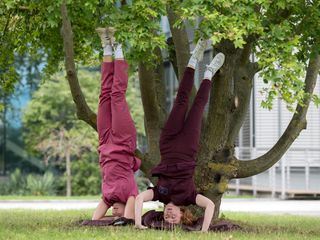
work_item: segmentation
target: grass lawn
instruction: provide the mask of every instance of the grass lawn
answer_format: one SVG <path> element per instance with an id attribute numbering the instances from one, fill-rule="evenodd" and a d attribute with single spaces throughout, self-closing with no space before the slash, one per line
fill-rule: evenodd
<path id="1" fill-rule="evenodd" d="M 309 217 L 291 216 L 260 215 L 237 213 L 225 213 L 226 217 L 235 221 L 243 227 L 242 231 L 238 231 L 223 233 L 215 233 L 203 234 L 199 232 L 190 233 L 179 230 L 172 232 L 149 230 L 137 230 L 132 227 L 82 227 L 78 225 L 78 220 L 89 219 L 93 210 L 78 211 L 43 211 L 21 210 L 0 210 L 0 239 L 23 239 L 29 240 L 36 239 L 61 239 L 65 240 L 72 239 L 91 239 L 101 239 L 105 240 L 114 239 L 137 239 L 142 240 L 159 239 L 163 240 L 168 239 L 182 240 L 207 239 L 279 239 L 320 239 L 320 218 Z"/>

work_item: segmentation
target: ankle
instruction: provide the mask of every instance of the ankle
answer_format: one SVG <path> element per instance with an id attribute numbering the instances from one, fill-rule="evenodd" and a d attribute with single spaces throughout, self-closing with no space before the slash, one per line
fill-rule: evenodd
<path id="1" fill-rule="evenodd" d="M 122 44 L 115 44 L 114 51 L 115 59 L 119 60 L 123 60 L 124 58 L 123 52 L 122 49 Z"/>
<path id="2" fill-rule="evenodd" d="M 211 81 L 214 74 L 212 71 L 208 70 L 206 70 L 204 74 L 204 78 L 202 79 L 206 79 Z"/>
<path id="3" fill-rule="evenodd" d="M 195 66 L 194 66 L 190 64 L 189 65 L 188 63 L 187 68 L 191 68 L 191 69 L 195 70 Z"/>
<path id="4" fill-rule="evenodd" d="M 190 57 L 192 58 L 190 58 L 187 66 L 194 69 L 196 68 L 198 61 L 197 59 L 192 56 Z"/>
<path id="5" fill-rule="evenodd" d="M 106 56 L 112 56 L 113 52 L 112 46 L 108 44 L 108 45 L 105 46 L 103 50 L 103 55 Z"/>
<path id="6" fill-rule="evenodd" d="M 103 56 L 103 62 L 113 62 L 112 56 L 110 55 L 108 56 Z"/>

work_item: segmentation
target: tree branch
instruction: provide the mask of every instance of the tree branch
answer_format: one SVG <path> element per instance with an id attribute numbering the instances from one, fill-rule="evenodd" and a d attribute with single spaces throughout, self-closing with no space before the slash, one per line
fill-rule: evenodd
<path id="1" fill-rule="evenodd" d="M 252 52 L 252 48 L 253 42 L 252 42 L 254 38 L 253 35 L 252 37 L 248 37 L 246 41 L 248 43 L 246 43 L 241 51 L 240 58 L 239 57 L 239 62 L 241 65 L 245 65 L 246 64 L 250 61 L 250 57 Z"/>
<path id="2" fill-rule="evenodd" d="M 235 90 L 233 107 L 234 111 L 232 115 L 230 126 L 232 126 L 228 135 L 227 146 L 233 146 L 234 142 L 245 119 L 250 103 L 252 87 L 253 87 L 253 76 L 249 74 L 247 68 L 243 67 L 239 67 L 239 68 L 235 70 L 234 79 Z"/>
<path id="3" fill-rule="evenodd" d="M 188 61 L 190 57 L 190 48 L 187 33 L 185 27 L 179 28 L 174 27 L 173 25 L 177 22 L 178 18 L 178 17 L 174 11 L 174 10 L 167 6 L 167 10 L 170 28 L 172 35 L 172 37 L 175 48 L 177 63 L 178 73 L 177 78 L 180 80 L 188 63 Z"/>
<path id="4" fill-rule="evenodd" d="M 176 53 L 175 48 L 172 37 L 171 37 L 169 38 L 168 38 L 166 42 L 168 47 L 169 59 L 169 60 L 171 63 L 173 67 L 174 71 L 177 77 L 178 75 L 179 77 L 178 68 Z"/>
<path id="5" fill-rule="evenodd" d="M 167 114 L 166 97 L 166 84 L 164 74 L 165 71 L 164 68 L 163 60 L 161 58 L 161 62 L 156 66 L 154 74 L 155 74 L 155 79 L 154 77 L 155 85 L 157 103 L 159 108 L 159 125 L 161 129 L 166 119 Z M 162 55 L 161 50 L 160 48 L 155 48 L 155 53 L 158 57 Z"/>
<path id="6" fill-rule="evenodd" d="M 140 169 L 144 174 L 146 178 L 147 178 L 154 184 L 156 184 L 156 182 L 154 182 L 154 178 L 151 177 L 150 170 L 155 166 L 154 161 L 152 161 L 152 158 L 149 153 L 143 153 L 137 149 L 135 152 L 135 156 L 141 159 L 142 165 L 141 163 Z"/>
<path id="7" fill-rule="evenodd" d="M 254 66 L 250 63 L 250 59 L 252 47 L 252 42 L 249 40 L 242 50 L 237 64 L 238 68 L 235 68 L 233 76 L 234 82 L 234 90 L 233 113 L 231 119 L 231 126 L 230 131 L 228 136 L 227 145 L 229 146 L 233 146 L 234 142 L 245 119 L 246 114 L 249 108 L 250 101 L 251 97 L 251 93 L 253 85 L 253 79 L 255 73 L 252 68 Z"/>
<path id="8" fill-rule="evenodd" d="M 157 85 L 161 84 L 162 79 L 160 74 L 161 70 L 157 70 L 160 66 L 157 67 L 153 66 L 146 66 L 146 64 L 140 61 L 139 66 L 139 74 L 141 97 L 145 115 L 145 125 L 146 133 L 148 141 L 148 154 L 146 154 L 142 163 L 142 169 L 148 170 L 158 162 L 160 161 L 159 141 L 161 129 L 165 117 L 164 114 L 163 103 L 160 103 L 159 98 L 162 98 L 162 94 L 156 92 L 162 90 L 157 88 Z"/>
<path id="9" fill-rule="evenodd" d="M 291 120 L 287 128 L 276 144 L 265 154 L 253 160 L 245 161 L 238 160 L 239 167 L 235 178 L 242 178 L 252 176 L 263 172 L 268 169 L 281 159 L 284 154 L 299 135 L 302 130 L 306 128 L 306 116 L 307 112 L 311 99 L 311 95 L 313 92 L 316 83 L 320 68 L 320 57 L 318 52 L 313 55 L 311 55 L 305 78 L 305 86 L 304 90 L 306 94 L 302 107 L 301 105 L 297 105 L 296 111 Z"/>
<path id="10" fill-rule="evenodd" d="M 65 55 L 65 67 L 67 75 L 67 78 L 70 88 L 74 103 L 76 104 L 78 118 L 84 121 L 96 130 L 97 129 L 96 124 L 96 115 L 89 107 L 82 92 L 78 79 L 74 61 L 73 38 L 71 23 L 69 19 L 67 10 L 66 1 L 64 0 L 61 6 L 62 23 L 61 34 L 63 39 L 63 43 Z"/>
<path id="11" fill-rule="evenodd" d="M 10 22 L 12 11 L 9 11 L 8 14 L 8 18 L 6 20 L 6 24 L 5 22 L 4 29 L 2 31 L 1 37 L 0 39 L 2 43 L 2 38 L 5 36 Z"/>
<path id="12" fill-rule="evenodd" d="M 174 27 L 174 25 L 177 21 L 179 17 L 174 11 L 174 10 L 167 6 L 167 10 L 170 28 L 170 29 L 172 36 L 173 45 L 171 46 L 175 49 L 171 51 L 171 55 L 173 55 L 174 53 L 173 65 L 178 81 L 182 79 L 185 69 L 187 66 L 190 56 L 190 48 L 188 36 L 187 34 L 185 25 L 184 24 L 182 28 L 178 28 Z M 196 89 L 194 86 L 193 88 L 190 95 L 189 102 L 189 110 L 196 94 Z M 169 54 L 170 54 L 170 48 L 169 50 Z"/>

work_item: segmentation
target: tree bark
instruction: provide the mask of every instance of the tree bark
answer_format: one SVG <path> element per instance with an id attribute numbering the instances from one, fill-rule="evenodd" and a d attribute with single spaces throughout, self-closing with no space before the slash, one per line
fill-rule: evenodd
<path id="1" fill-rule="evenodd" d="M 82 91 L 79 83 L 75 66 L 74 56 L 74 52 L 73 35 L 72 30 L 71 23 L 69 19 L 67 10 L 66 1 L 64 0 L 61 6 L 62 23 L 61 34 L 63 39 L 63 43 L 65 55 L 65 67 L 68 81 L 73 99 L 76 106 L 78 118 L 86 122 L 93 128 L 97 131 L 96 120 L 96 115 L 89 107 L 86 101 Z"/>
<path id="2" fill-rule="evenodd" d="M 66 193 L 66 196 L 69 197 L 72 195 L 71 180 L 71 167 L 70 150 L 70 146 L 67 146 L 66 151 L 65 157 L 66 159 L 66 186 L 67 184 L 66 189 L 67 189 Z"/>
<path id="3" fill-rule="evenodd" d="M 167 99 L 166 90 L 166 85 L 165 87 L 166 80 L 164 74 L 165 69 L 164 68 L 163 61 L 161 58 L 161 62 L 155 67 L 155 73 L 154 71 L 155 79 L 154 78 L 156 90 L 157 88 L 156 95 L 157 103 L 159 107 L 159 123 L 160 129 L 161 129 L 166 119 L 167 115 L 167 110 L 166 97 Z M 157 56 L 161 56 L 161 49 L 157 47 L 154 51 Z"/>
<path id="4" fill-rule="evenodd" d="M 213 219 L 217 219 L 218 218 L 220 214 L 221 199 L 223 195 L 224 194 L 216 194 L 212 196 L 209 196 L 210 198 L 214 203 L 215 207 L 214 212 Z"/>
<path id="5" fill-rule="evenodd" d="M 176 76 L 179 76 L 178 66 L 177 62 L 177 58 L 175 48 L 173 41 L 173 38 L 171 37 L 169 37 L 166 41 L 168 49 L 169 59 L 170 63 L 171 62 L 174 72 Z"/>
<path id="6" fill-rule="evenodd" d="M 179 82 L 182 78 L 186 67 L 190 58 L 190 45 L 185 25 L 180 28 L 174 27 L 174 25 L 180 17 L 176 13 L 171 7 L 167 6 L 167 11 L 170 28 L 174 50 L 169 49 L 170 58 L 172 58 L 173 67 L 177 78 Z M 197 88 L 193 87 L 189 99 L 189 110 L 192 105 L 194 98 L 196 94 L 196 89 Z M 172 43 L 168 42 L 170 43 L 170 47 L 172 47 Z"/>
<path id="7" fill-rule="evenodd" d="M 179 81 L 180 81 L 183 75 L 185 69 L 188 63 L 188 61 L 190 57 L 190 47 L 188 38 L 187 33 L 185 27 L 179 28 L 177 28 L 173 26 L 175 23 L 179 18 L 171 7 L 167 6 L 167 11 L 170 28 L 172 36 L 173 44 L 174 42 L 176 56 L 178 73 L 177 77 Z"/>
<path id="8" fill-rule="evenodd" d="M 145 124 L 146 134 L 148 142 L 148 151 L 145 155 L 143 160 L 141 169 L 148 177 L 148 172 L 154 165 L 160 161 L 159 141 L 161 129 L 165 118 L 164 113 L 164 103 L 160 103 L 159 98 L 163 100 L 163 96 L 158 94 L 157 93 L 157 85 L 162 85 L 161 82 L 162 81 L 161 76 L 154 66 L 147 66 L 145 63 L 141 62 L 139 64 L 139 74 L 141 97 L 144 111 L 145 115 Z"/>
<path id="9" fill-rule="evenodd" d="M 237 61 L 237 68 L 235 68 L 233 76 L 234 82 L 234 90 L 232 106 L 232 113 L 230 126 L 232 126 L 229 131 L 228 138 L 226 144 L 227 147 L 233 147 L 235 140 L 239 133 L 240 129 L 243 124 L 245 120 L 246 115 L 249 110 L 249 106 L 250 102 L 254 76 L 258 69 L 255 63 L 251 63 L 250 59 L 252 47 L 252 43 L 249 39 L 248 42 L 244 47 Z"/>
<path id="10" fill-rule="evenodd" d="M 316 83 L 320 68 L 320 57 L 318 53 L 314 53 L 314 56 L 311 56 L 307 70 L 306 75 L 305 82 L 305 86 L 304 90 L 306 94 L 304 101 L 303 106 L 297 105 L 296 111 L 291 120 L 287 128 L 283 134 L 277 142 L 268 152 L 261 156 L 255 159 L 247 161 L 242 161 L 240 160 L 236 163 L 239 165 L 235 178 L 240 178 L 249 177 L 260 173 L 268 169 L 281 159 L 281 158 L 295 140 L 299 135 L 302 130 L 306 128 L 306 116 L 307 112 L 311 99 L 311 95 L 313 92 Z"/>
<path id="11" fill-rule="evenodd" d="M 226 57 L 224 64 L 218 73 L 214 76 L 210 99 L 209 102 L 209 110 L 205 125 L 202 130 L 202 134 L 200 142 L 200 146 L 197 158 L 197 167 L 195 177 L 195 181 L 199 191 L 214 201 L 216 210 L 215 216 L 218 216 L 221 199 L 222 194 L 227 190 L 228 182 L 230 178 L 228 165 L 231 163 L 233 152 L 233 146 L 227 148 L 226 145 L 231 126 L 232 117 L 234 105 L 234 80 L 233 76 L 241 51 L 234 48 L 233 43 L 225 41 L 218 46 L 220 48 L 217 51 L 224 53 Z"/>
<path id="12" fill-rule="evenodd" d="M 201 182 L 202 175 L 207 173 L 201 171 L 207 169 L 207 162 L 213 159 L 213 154 L 222 150 L 226 143 L 229 132 L 234 100 L 234 81 L 233 74 L 237 61 L 239 52 L 236 50 L 230 42 L 226 41 L 219 45 L 219 51 L 223 52 L 226 56 L 224 65 L 214 77 L 209 103 L 209 109 L 205 125 L 203 128 L 198 158 L 199 172 L 203 172 L 199 176 L 199 181 Z"/>

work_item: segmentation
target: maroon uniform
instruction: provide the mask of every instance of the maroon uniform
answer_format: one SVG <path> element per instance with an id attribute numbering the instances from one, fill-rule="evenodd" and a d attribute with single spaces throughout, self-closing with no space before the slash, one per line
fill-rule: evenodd
<path id="1" fill-rule="evenodd" d="M 115 62 L 106 62 L 102 63 L 101 89 L 101 93 L 99 97 L 99 104 L 97 120 L 97 124 L 99 139 L 99 160 L 102 176 L 102 198 L 109 208 L 116 202 L 126 203 L 128 198 L 138 194 L 138 189 L 134 177 L 134 172 L 140 168 L 141 161 L 133 155 L 136 148 L 136 130 L 125 98 L 125 94 L 127 87 L 128 78 L 127 74 L 128 64 L 123 60 L 115 60 Z"/>
<path id="2" fill-rule="evenodd" d="M 166 204 L 172 202 L 176 205 L 184 205 L 195 204 L 195 199 L 197 194 L 193 180 L 193 176 L 196 164 L 195 158 L 198 150 L 201 128 L 202 115 L 206 104 L 208 100 L 211 87 L 211 80 L 203 80 L 198 91 L 193 104 L 186 118 L 186 113 L 188 109 L 189 95 L 192 89 L 194 82 L 194 69 L 190 68 L 186 68 L 183 78 L 180 84 L 173 108 L 161 134 L 160 143 L 161 161 L 151 172 L 153 176 L 159 176 L 158 184 L 153 188 L 154 194 L 153 200 L 158 200 Z"/>

